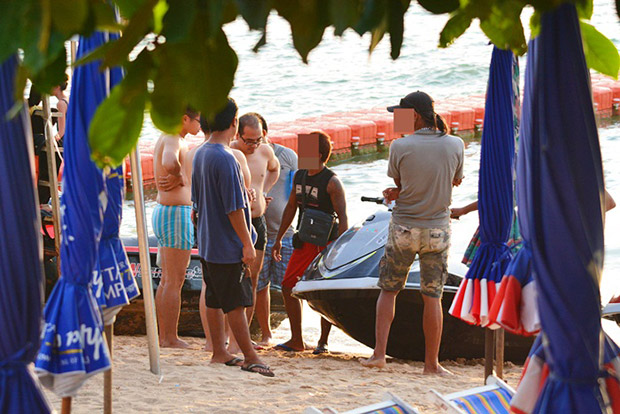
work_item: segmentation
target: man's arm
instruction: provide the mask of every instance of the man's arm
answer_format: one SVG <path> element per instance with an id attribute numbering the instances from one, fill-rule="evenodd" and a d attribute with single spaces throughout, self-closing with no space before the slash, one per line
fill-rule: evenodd
<path id="1" fill-rule="evenodd" d="M 256 258 L 256 254 L 247 225 L 243 207 L 228 214 L 228 217 L 235 232 L 243 244 L 243 256 L 242 261 L 249 266 Z"/>
<path id="2" fill-rule="evenodd" d="M 338 236 L 344 233 L 348 228 L 348 219 L 346 211 L 346 199 L 343 185 L 337 176 L 333 176 L 330 180 L 327 187 L 327 191 L 330 196 L 331 201 L 339 221 Z"/>
<path id="3" fill-rule="evenodd" d="M 277 261 L 281 261 L 282 258 L 280 253 L 281 249 L 281 241 L 284 235 L 293 221 L 297 210 L 297 204 L 294 184 L 291 190 L 287 204 L 283 212 L 280 227 L 272 248 L 272 257 Z"/>
<path id="4" fill-rule="evenodd" d="M 268 157 L 267 170 L 263 189 L 265 193 L 269 192 L 269 191 L 277 181 L 279 177 L 280 171 L 280 164 L 273 150 L 270 146 L 265 146 L 268 150 Z"/>
<path id="5" fill-rule="evenodd" d="M 245 189 L 251 189 L 251 173 L 248 166 L 246 158 L 242 151 L 236 149 L 232 149 L 233 154 L 239 163 L 243 177 Z"/>
<path id="6" fill-rule="evenodd" d="M 605 201 L 604 206 L 605 210 L 604 211 L 606 212 L 616 207 L 616 204 L 613 198 L 605 188 Z"/>
<path id="7" fill-rule="evenodd" d="M 182 172 L 182 167 L 179 159 L 180 147 L 179 140 L 171 137 L 165 137 L 164 140 L 162 152 L 162 166 L 168 174 L 166 175 L 160 175 L 156 178 L 158 189 L 164 191 L 169 191 L 178 186 L 183 186 L 187 184 L 186 178 Z"/>

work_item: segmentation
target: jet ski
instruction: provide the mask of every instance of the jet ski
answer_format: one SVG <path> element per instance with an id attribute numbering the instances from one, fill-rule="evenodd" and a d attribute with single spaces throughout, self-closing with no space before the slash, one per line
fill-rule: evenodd
<path id="1" fill-rule="evenodd" d="M 375 315 L 376 303 L 380 290 L 378 286 L 379 264 L 387 240 L 391 209 L 378 211 L 371 215 L 363 222 L 350 228 L 315 258 L 293 290 L 294 297 L 306 300 L 313 309 L 354 339 L 372 348 L 375 344 Z M 405 288 L 397 297 L 395 316 L 388 339 L 387 354 L 397 358 L 424 361 L 424 338 L 422 326 L 423 302 L 420 290 L 420 267 L 417 259 L 412 265 Z M 485 329 L 470 325 L 448 314 L 448 310 L 467 269 L 462 263 L 449 261 L 448 266 L 449 275 L 445 284 L 442 302 L 444 321 L 440 353 L 440 360 L 462 358 L 480 358 L 484 356 Z M 505 333 L 505 359 L 519 363 L 524 363 L 534 339 Z M 384 204 L 383 198 L 362 197 L 362 201 Z"/>

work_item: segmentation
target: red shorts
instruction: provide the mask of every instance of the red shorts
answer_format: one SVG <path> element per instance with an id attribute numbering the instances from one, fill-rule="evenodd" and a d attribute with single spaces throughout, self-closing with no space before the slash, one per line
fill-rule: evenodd
<path id="1" fill-rule="evenodd" d="M 308 243 L 305 243 L 301 249 L 294 249 L 289 261 L 282 283 L 282 287 L 292 289 L 301 278 L 308 267 L 320 252 L 326 248 L 326 246 L 319 246 Z"/>

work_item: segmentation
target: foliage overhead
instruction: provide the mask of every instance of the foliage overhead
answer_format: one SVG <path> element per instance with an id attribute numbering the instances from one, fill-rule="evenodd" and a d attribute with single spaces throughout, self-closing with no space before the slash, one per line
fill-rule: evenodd
<path id="1" fill-rule="evenodd" d="M 66 68 L 65 42 L 77 34 L 87 36 L 95 30 L 121 31 L 121 38 L 105 45 L 77 63 L 99 60 L 103 68 L 123 66 L 126 76 L 99 108 L 91 124 L 90 141 L 94 159 L 101 165 L 118 164 L 135 145 L 141 130 L 144 111 L 149 110 L 153 122 L 159 129 L 171 133 L 178 131 L 185 108 L 190 105 L 210 117 L 220 109 L 233 85 L 238 61 L 236 53 L 230 46 L 222 26 L 240 17 L 248 24 L 249 29 L 263 32 L 255 51 L 268 42 L 268 16 L 274 11 L 289 22 L 294 46 L 303 61 L 308 62 L 310 52 L 320 43 L 327 28 L 332 27 L 338 37 L 350 28 L 360 35 L 370 33 L 369 53 L 373 51 L 387 33 L 390 39 L 391 58 L 398 59 L 403 41 L 404 17 L 411 0 L 111 0 L 123 18 L 117 24 L 108 0 L 3 0 L 3 11 L 0 15 L 0 63 L 19 50 L 23 51 L 23 61 L 16 77 L 17 91 L 23 91 L 28 78 L 41 90 L 46 92 L 62 81 Z M 495 45 L 522 55 L 528 50 L 520 16 L 525 6 L 532 6 L 535 11 L 530 23 L 533 35 L 537 34 L 541 14 L 565 2 L 573 2 L 577 7 L 581 18 L 585 52 L 589 67 L 617 78 L 620 59 L 614 44 L 587 22 L 592 14 L 593 0 L 416 0 L 430 13 L 450 15 L 440 35 L 439 47 L 447 47 L 469 28 L 473 20 L 478 19 L 482 30 Z M 620 17 L 620 0 L 616 0 L 616 12 Z"/>

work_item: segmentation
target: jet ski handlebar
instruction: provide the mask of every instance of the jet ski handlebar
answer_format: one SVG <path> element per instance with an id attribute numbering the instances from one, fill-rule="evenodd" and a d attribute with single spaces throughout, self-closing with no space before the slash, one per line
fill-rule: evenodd
<path id="1" fill-rule="evenodd" d="M 372 202 L 378 204 L 384 204 L 384 198 L 382 197 L 368 197 L 362 196 L 361 199 L 361 201 L 366 202 Z"/>

